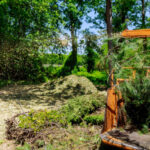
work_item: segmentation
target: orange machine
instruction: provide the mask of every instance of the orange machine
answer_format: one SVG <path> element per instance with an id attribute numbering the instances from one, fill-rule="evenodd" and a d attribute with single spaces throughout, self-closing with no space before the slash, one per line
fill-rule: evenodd
<path id="1" fill-rule="evenodd" d="M 123 127 L 123 123 L 127 120 L 126 119 L 125 115 L 122 115 L 120 119 L 120 116 L 118 116 L 118 112 L 119 108 L 123 107 L 124 103 L 124 101 L 120 92 L 118 90 L 116 94 L 116 89 L 114 83 L 113 84 L 114 79 L 113 74 L 112 72 L 111 81 L 111 87 L 108 89 L 107 94 L 107 102 L 105 112 L 105 118 L 104 125 L 101 136 L 102 142 L 108 145 L 117 147 L 122 149 L 129 150 L 134 150 L 139 149 L 130 145 L 125 144 L 123 141 L 121 141 L 116 139 L 108 135 L 107 132 L 112 130 L 113 129 L 118 127 L 118 122 L 121 121 Z M 150 29 L 143 29 L 139 30 L 126 30 L 122 32 L 122 37 L 127 38 L 143 38 L 150 37 Z M 136 71 L 131 67 L 124 67 L 124 69 L 132 69 L 132 77 L 128 79 L 117 79 L 116 81 L 116 85 L 118 85 L 122 82 L 127 81 L 134 79 L 136 75 Z M 149 76 L 150 72 L 150 68 L 148 67 L 144 69 L 148 70 L 147 71 L 146 76 Z"/>
<path id="2" fill-rule="evenodd" d="M 129 38 L 143 38 L 150 37 L 150 29 L 145 29 L 133 30 L 129 30 L 127 29 L 122 32 L 122 37 Z"/>

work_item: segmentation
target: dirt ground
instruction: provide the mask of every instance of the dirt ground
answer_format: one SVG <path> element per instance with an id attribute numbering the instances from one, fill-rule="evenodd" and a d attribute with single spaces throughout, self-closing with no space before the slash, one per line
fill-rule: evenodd
<path id="1" fill-rule="evenodd" d="M 3 150 L 2 146 L 7 147 L 7 149 L 5 150 L 9 150 L 9 147 L 8 145 L 12 146 L 13 145 L 9 143 L 11 142 L 4 142 L 5 136 L 5 121 L 18 113 L 28 112 L 32 109 L 36 110 L 43 109 L 56 109 L 62 106 L 67 100 L 76 96 L 84 95 L 93 93 L 97 92 L 97 90 L 93 84 L 87 79 L 83 77 L 78 77 L 74 75 L 72 75 L 67 77 L 46 83 L 37 85 L 16 85 L 5 87 L 0 89 L 0 116 L 1 120 L 0 127 L 0 150 Z M 106 95 L 106 92 L 103 92 L 104 95 Z M 10 148 L 12 150 L 14 148 Z"/>

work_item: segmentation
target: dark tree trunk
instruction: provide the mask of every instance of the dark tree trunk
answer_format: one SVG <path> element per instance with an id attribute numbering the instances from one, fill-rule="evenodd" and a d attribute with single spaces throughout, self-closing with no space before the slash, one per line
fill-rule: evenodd
<path id="1" fill-rule="evenodd" d="M 142 4 L 142 28 L 145 28 L 145 0 L 141 0 Z"/>
<path id="2" fill-rule="evenodd" d="M 142 28 L 145 28 L 146 27 L 145 22 L 145 0 L 141 0 L 142 4 Z M 143 48 L 145 52 L 147 48 L 147 38 L 144 38 L 143 41 Z"/>
<path id="3" fill-rule="evenodd" d="M 111 0 L 106 0 L 106 16 L 107 30 L 108 38 L 111 38 L 112 36 L 112 11 Z M 113 81 L 111 79 L 112 71 L 113 69 L 111 56 L 112 54 L 112 48 L 113 48 L 112 44 L 112 40 L 108 40 L 108 55 L 109 63 L 108 61 L 109 65 L 109 85 L 110 83 L 110 86 Z"/>
<path id="4" fill-rule="evenodd" d="M 77 63 L 77 38 L 75 34 L 75 28 L 73 24 L 71 24 L 71 33 L 72 47 L 72 53 L 73 65 L 72 63 L 73 67 L 72 65 L 73 69 L 74 67 Z"/>

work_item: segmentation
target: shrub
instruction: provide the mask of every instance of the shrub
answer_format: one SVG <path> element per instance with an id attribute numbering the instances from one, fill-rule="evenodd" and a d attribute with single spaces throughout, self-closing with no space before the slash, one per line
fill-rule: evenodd
<path id="1" fill-rule="evenodd" d="M 36 132 L 37 132 L 51 125 L 52 124 L 58 124 L 62 126 L 65 126 L 69 124 L 81 123 L 84 119 L 83 118 L 87 115 L 95 111 L 96 109 L 104 106 L 104 101 L 103 97 L 97 96 L 91 95 L 93 96 L 83 96 L 79 97 L 69 100 L 67 104 L 58 110 L 56 111 L 33 111 L 29 112 L 27 115 L 23 115 L 19 116 L 19 122 L 18 126 L 22 128 L 30 128 Z"/>
<path id="2" fill-rule="evenodd" d="M 94 95 L 90 96 L 83 96 L 72 99 L 69 101 L 68 101 L 67 105 L 64 106 L 61 111 L 62 111 L 62 112 L 66 118 L 67 122 L 72 123 L 78 123 L 82 122 L 83 118 L 87 115 L 93 112 L 97 109 L 103 106 L 104 105 L 104 101 L 102 97 L 94 97 Z"/>
<path id="3" fill-rule="evenodd" d="M 23 115 L 19 116 L 19 127 L 24 128 L 30 128 L 34 130 L 36 132 L 37 132 L 44 128 L 48 126 L 52 123 L 59 123 L 63 125 L 67 124 L 66 123 L 64 119 L 63 121 L 63 114 L 60 114 L 59 111 L 48 111 L 44 110 L 46 111 L 32 111 L 27 114 L 29 115 Z"/>
<path id="4" fill-rule="evenodd" d="M 125 108 L 129 117 L 130 120 L 131 118 L 131 122 L 139 128 L 142 128 L 143 124 L 150 126 L 150 90 L 150 79 L 146 77 L 143 77 L 139 76 L 134 80 L 127 82 L 125 82 L 120 85 L 120 89 L 122 93 L 123 97 L 125 100 Z"/>
<path id="5" fill-rule="evenodd" d="M 8 80 L 0 80 L 0 88 L 14 83 L 14 81 Z"/>
<path id="6" fill-rule="evenodd" d="M 81 76 L 85 76 L 86 77 L 92 82 L 96 85 L 101 84 L 107 85 L 107 74 L 104 72 L 94 71 L 93 73 L 83 72 L 79 72 L 75 73 L 76 75 Z"/>
<path id="7" fill-rule="evenodd" d="M 45 71 L 40 58 L 40 54 L 37 52 L 33 50 L 27 50 L 19 48 L 20 49 L 15 49 L 10 52 L 6 53 L 5 51 L 1 53 L 0 54 L 1 61 L 0 64 L 0 69 L 1 71 L 0 78 L 4 80 L 27 80 L 35 82 L 37 81 L 41 82 L 45 81 Z"/>
<path id="8" fill-rule="evenodd" d="M 50 66 L 45 68 L 45 72 L 47 77 L 50 78 L 54 78 L 59 70 L 60 70 L 61 67 L 57 66 L 53 67 L 55 66 L 50 65 Z"/>
<path id="9" fill-rule="evenodd" d="M 74 59 L 74 54 L 71 52 L 65 61 L 64 64 L 61 69 L 60 69 L 57 73 L 58 78 L 59 76 L 63 76 L 70 75 L 75 66 L 77 66 L 77 58 L 75 57 Z"/>
<path id="10" fill-rule="evenodd" d="M 144 135 L 145 134 L 149 132 L 149 129 L 147 125 L 143 125 L 141 131 Z"/>
<path id="11" fill-rule="evenodd" d="M 86 60 L 87 66 L 87 70 L 88 72 L 92 72 L 94 70 L 95 66 L 95 57 L 97 56 L 95 50 L 94 52 L 93 48 L 89 47 L 86 47 L 86 51 L 87 55 Z"/>
<path id="12" fill-rule="evenodd" d="M 88 115 L 86 116 L 85 116 L 83 120 L 87 122 L 85 123 L 96 125 L 100 125 L 104 123 L 104 115 Z"/>

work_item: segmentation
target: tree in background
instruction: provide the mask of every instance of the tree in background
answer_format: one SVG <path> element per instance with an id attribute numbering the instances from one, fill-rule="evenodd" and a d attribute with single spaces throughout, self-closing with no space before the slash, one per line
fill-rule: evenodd
<path id="1" fill-rule="evenodd" d="M 146 5 L 145 0 L 141 0 L 142 6 L 142 26 L 140 27 L 145 28 L 146 26 L 146 22 L 145 24 L 146 21 L 145 17 L 146 19 Z M 147 40 L 145 37 L 143 40 L 143 46 L 144 52 L 147 48 Z"/>
<path id="2" fill-rule="evenodd" d="M 58 9 L 58 5 L 57 0 L 40 1 L 34 0 L 22 0 L 18 1 L 14 0 L 2 0 L 0 3 L 0 14 L 1 12 L 0 20 L 1 24 L 0 25 L 0 50 L 1 48 L 0 57 L 1 61 L 0 64 L 0 73 L 1 71 L 0 77 L 6 79 L 29 79 L 37 77 L 43 72 L 42 64 L 39 58 L 39 51 L 41 47 L 41 44 L 47 47 L 51 44 L 49 39 L 53 37 L 53 32 L 57 32 L 58 24 L 58 18 L 60 18 Z M 45 38 L 47 40 L 45 43 Z"/>
<path id="3" fill-rule="evenodd" d="M 95 67 L 96 60 L 97 56 L 96 51 L 97 53 L 97 49 L 99 49 L 98 44 L 98 39 L 96 35 L 92 33 L 87 30 L 87 31 L 84 32 L 85 44 L 86 61 L 87 65 L 87 71 L 90 72 L 94 71 Z"/>
<path id="4" fill-rule="evenodd" d="M 112 36 L 112 7 L 111 0 L 106 0 L 106 18 L 107 28 L 107 32 L 108 38 L 111 38 Z M 112 81 L 113 82 L 112 80 L 111 82 L 112 69 L 113 71 L 112 61 L 111 57 L 113 48 L 112 42 L 113 41 L 109 39 L 108 42 L 108 57 L 109 61 L 108 59 L 109 71 L 109 83 L 110 85 Z"/>
<path id="5" fill-rule="evenodd" d="M 66 1 L 62 1 L 61 5 L 62 7 L 62 14 L 64 22 L 64 27 L 70 31 L 71 37 L 72 51 L 70 55 L 68 57 L 64 64 L 64 65 L 59 73 L 61 75 L 66 75 L 71 73 L 71 72 L 77 64 L 77 51 L 78 47 L 77 38 L 77 31 L 81 28 L 82 22 L 83 17 L 86 10 L 86 2 L 83 0 L 64 0 Z"/>
<path id="6" fill-rule="evenodd" d="M 113 28 L 113 32 L 119 32 L 124 30 L 128 28 L 128 24 L 131 19 L 131 16 L 133 15 L 131 15 L 133 11 L 133 9 L 136 3 L 136 0 L 116 0 L 112 2 L 112 9 L 113 23 L 112 21 Z"/>

